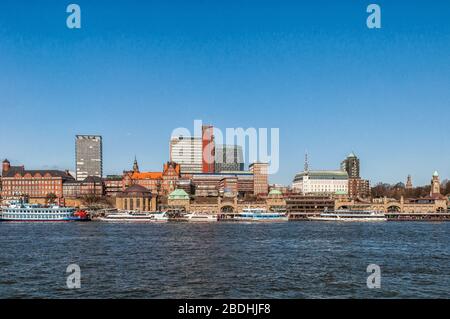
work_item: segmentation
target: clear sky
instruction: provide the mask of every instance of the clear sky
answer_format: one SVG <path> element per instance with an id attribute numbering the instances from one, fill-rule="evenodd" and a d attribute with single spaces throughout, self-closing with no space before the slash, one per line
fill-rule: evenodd
<path id="1" fill-rule="evenodd" d="M 223 129 L 230 127 L 280 128 L 280 171 L 271 178 L 271 182 L 290 183 L 295 173 L 303 168 L 304 151 L 308 149 L 311 170 L 338 168 L 341 161 L 352 150 L 361 158 L 362 175 L 375 183 L 405 181 L 408 174 L 412 175 L 414 184 L 428 184 L 434 170 L 439 170 L 442 179 L 450 177 L 450 1 L 402 1 L 398 0 L 382 1 L 274 1 L 217 0 L 105 1 L 92 0 L 48 1 L 2 0 L 0 4 L 0 156 L 31 168 L 57 168 L 75 170 L 74 139 L 76 134 L 101 134 L 104 139 L 104 174 L 120 173 L 131 167 L 134 156 L 138 158 L 141 170 L 161 170 L 163 161 L 168 160 L 168 143 L 171 131 L 177 127 L 193 128 L 193 120 L 199 119 Z M 370 31 L 366 25 L 366 6 L 372 2 L 380 4 L 382 11 L 382 29 Z M 66 27 L 66 7 L 70 2 L 80 4 L 82 15 L 82 29 L 73 31 Z"/>

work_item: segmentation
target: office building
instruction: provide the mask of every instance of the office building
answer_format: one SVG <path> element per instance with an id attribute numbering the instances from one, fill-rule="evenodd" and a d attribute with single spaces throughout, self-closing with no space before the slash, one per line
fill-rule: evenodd
<path id="1" fill-rule="evenodd" d="M 201 137 L 194 137 L 176 136 L 171 138 L 170 145 L 170 161 L 179 164 L 182 175 L 183 174 L 202 173 L 203 171 L 203 161 L 202 156 L 203 142 Z"/>
<path id="2" fill-rule="evenodd" d="M 347 172 L 349 178 L 360 178 L 360 162 L 357 156 L 352 152 L 347 157 L 341 164 L 341 169 Z"/>
<path id="3" fill-rule="evenodd" d="M 349 178 L 348 183 L 348 194 L 351 199 L 362 198 L 366 198 L 370 197 L 370 182 L 367 180 L 359 178 Z"/>
<path id="4" fill-rule="evenodd" d="M 214 165 L 215 157 L 214 159 L 215 153 L 215 148 L 214 139 L 213 126 L 209 125 L 203 125 L 202 128 L 202 173 L 214 173 L 215 169 L 215 163 Z"/>
<path id="5" fill-rule="evenodd" d="M 76 135 L 76 180 L 81 181 L 85 180 L 89 176 L 102 177 L 103 170 L 102 161 L 102 137 L 97 135 Z"/>
<path id="6" fill-rule="evenodd" d="M 252 172 L 254 176 L 254 194 L 257 195 L 267 195 L 268 193 L 268 164 L 266 163 L 255 162 L 255 163 L 250 164 L 249 168 L 250 172 Z"/>
<path id="7" fill-rule="evenodd" d="M 244 171 L 243 151 L 241 146 L 233 145 L 216 145 L 215 150 L 215 171 L 217 172 L 240 171 Z"/>

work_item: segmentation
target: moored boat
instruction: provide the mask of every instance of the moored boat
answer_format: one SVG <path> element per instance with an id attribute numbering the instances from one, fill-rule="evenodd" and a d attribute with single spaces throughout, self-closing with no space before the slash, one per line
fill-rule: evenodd
<path id="1" fill-rule="evenodd" d="M 64 221 L 86 221 L 90 220 L 89 214 L 82 210 L 75 211 L 75 208 L 71 207 L 62 207 L 55 205 L 44 206 L 39 204 L 31 204 L 20 202 L 13 202 L 8 206 L 2 207 L 0 214 L 0 221 L 35 222 L 44 222 L 51 221 L 49 222 Z"/>
<path id="2" fill-rule="evenodd" d="M 366 210 L 337 210 L 335 211 L 325 211 L 318 216 L 309 216 L 308 219 L 315 221 L 337 221 L 364 222 L 383 221 L 387 221 L 386 215 L 382 212 Z"/>
<path id="3" fill-rule="evenodd" d="M 188 222 L 215 222 L 219 219 L 218 218 L 217 214 L 209 214 L 194 212 L 184 215 L 184 216 Z"/>
<path id="4" fill-rule="evenodd" d="M 120 212 L 106 215 L 105 217 L 100 217 L 96 219 L 100 221 L 113 222 L 167 222 L 168 218 L 167 214 L 163 212 L 130 212 Z"/>
<path id="5" fill-rule="evenodd" d="M 245 208 L 242 212 L 235 215 L 232 219 L 236 221 L 260 222 L 277 222 L 288 221 L 288 217 L 286 213 L 278 212 L 269 212 L 264 209 L 258 208 Z"/>

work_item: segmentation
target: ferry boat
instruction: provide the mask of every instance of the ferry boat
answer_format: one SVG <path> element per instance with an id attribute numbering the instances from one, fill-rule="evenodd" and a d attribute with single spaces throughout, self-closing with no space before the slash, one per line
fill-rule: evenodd
<path id="1" fill-rule="evenodd" d="M 55 205 L 44 206 L 39 204 L 31 204 L 19 202 L 13 202 L 8 206 L 2 207 L 0 214 L 0 221 L 15 221 L 26 222 L 30 221 L 37 222 L 44 222 L 51 221 L 49 222 L 64 221 L 86 221 L 90 220 L 89 214 L 81 210 L 75 211 L 75 208 L 69 207 L 62 207 Z"/>
<path id="2" fill-rule="evenodd" d="M 96 219 L 100 221 L 113 222 L 167 222 L 169 218 L 165 212 L 140 212 L 126 211 L 124 212 L 120 212 L 106 215 L 105 217 L 100 217 Z"/>
<path id="3" fill-rule="evenodd" d="M 238 221 L 261 222 L 273 222 L 288 221 L 288 217 L 285 213 L 277 212 L 269 212 L 264 209 L 256 208 L 246 208 L 240 213 L 236 214 L 233 218 L 233 220 Z"/>
<path id="4" fill-rule="evenodd" d="M 382 212 L 366 210 L 337 210 L 335 211 L 325 211 L 318 216 L 309 216 L 307 219 L 317 221 L 347 221 L 362 222 L 383 221 L 387 221 L 386 215 Z"/>
<path id="5" fill-rule="evenodd" d="M 207 214 L 194 212 L 184 215 L 184 216 L 188 222 L 214 222 L 218 221 L 218 217 L 217 214 Z"/>

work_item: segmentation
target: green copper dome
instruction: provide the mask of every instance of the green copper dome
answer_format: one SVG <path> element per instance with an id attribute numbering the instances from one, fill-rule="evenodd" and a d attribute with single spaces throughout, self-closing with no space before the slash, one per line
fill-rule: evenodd
<path id="1" fill-rule="evenodd" d="M 182 189 L 177 189 L 175 190 L 169 194 L 168 198 L 171 199 L 189 199 L 189 195 Z"/>

